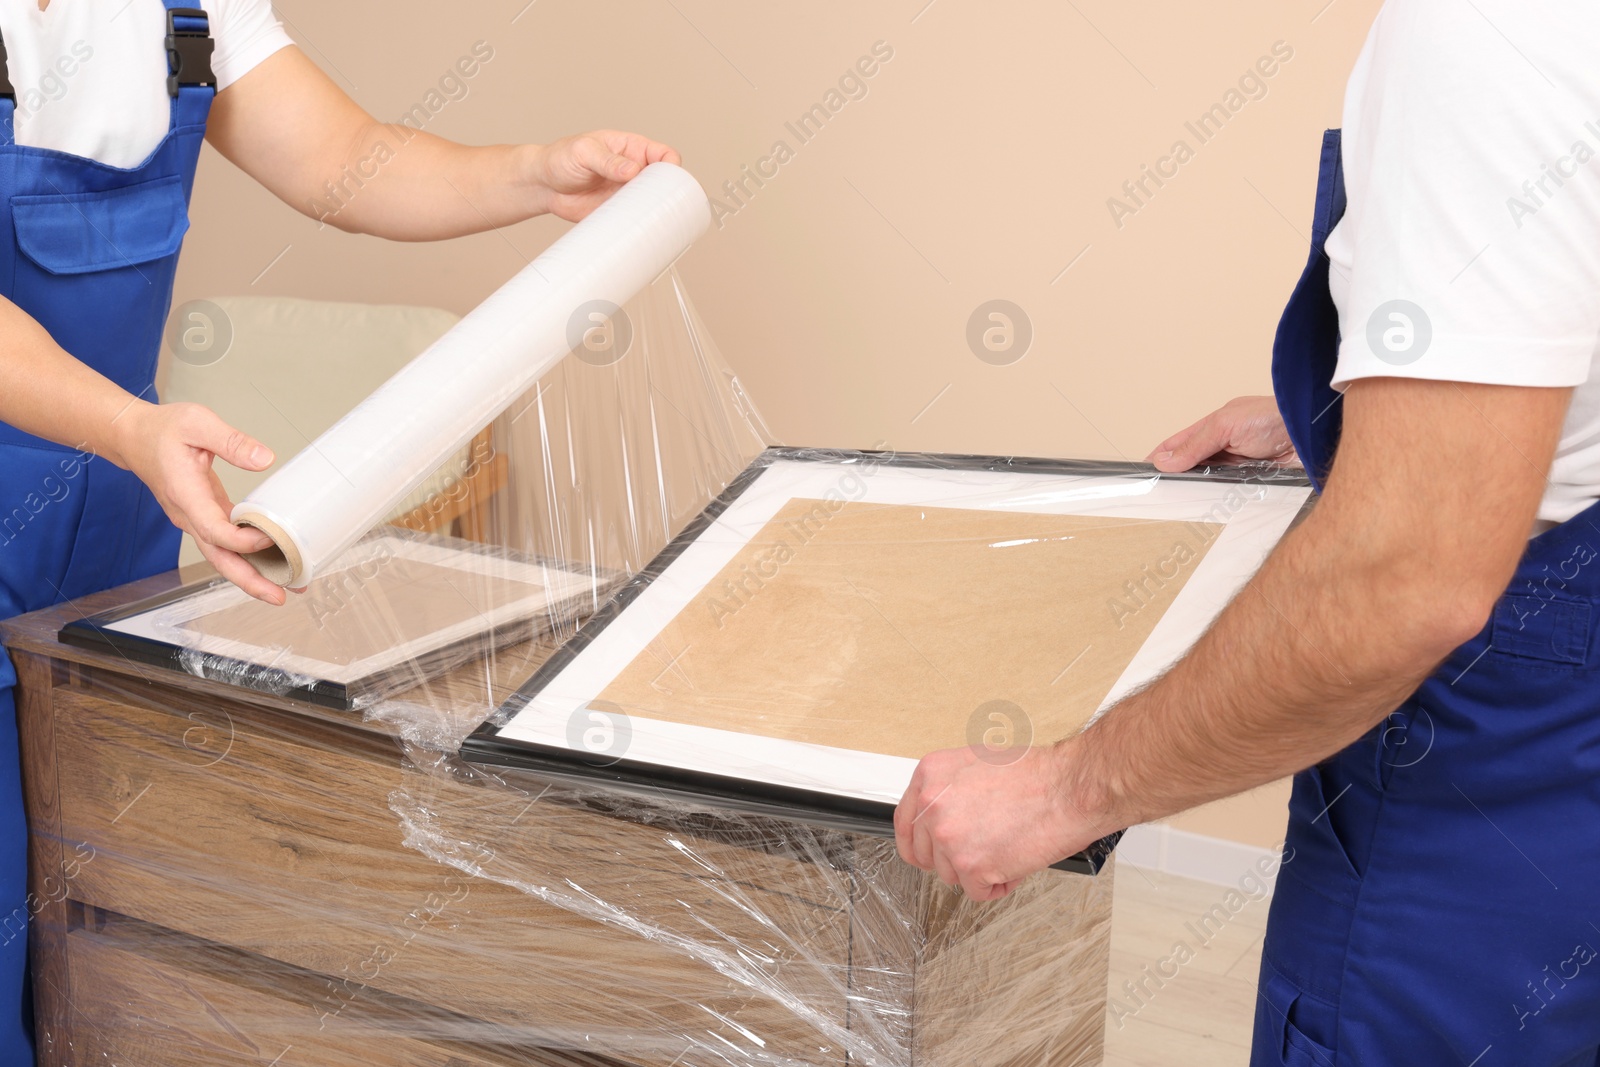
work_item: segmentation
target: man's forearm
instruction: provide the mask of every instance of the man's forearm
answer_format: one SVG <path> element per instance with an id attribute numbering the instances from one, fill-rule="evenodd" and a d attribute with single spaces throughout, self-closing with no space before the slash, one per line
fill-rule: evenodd
<path id="1" fill-rule="evenodd" d="M 1361 736 L 1408 697 L 1450 651 L 1480 631 L 1525 548 L 1570 392 L 1380 379 L 1356 383 L 1345 399 L 1344 443 L 1325 492 L 1309 519 L 1291 533 L 1210 630 L 1167 675 L 1106 713 L 1095 725 L 1058 748 L 1067 800 L 1090 818 L 1122 826 L 1157 818 L 1270 781 L 1319 761 Z"/>
<path id="2" fill-rule="evenodd" d="M 267 59 L 216 97 L 207 131 L 208 143 L 296 210 L 344 230 L 403 240 L 444 239 L 519 221 L 541 210 L 536 190 L 517 176 L 526 174 L 527 146 L 466 147 L 406 125 L 380 123 L 354 102 L 296 48 L 284 48 Z"/>
<path id="3" fill-rule="evenodd" d="M 1357 380 L 1344 392 L 1342 437 L 1335 466 L 1314 512 L 1278 549 L 1205 635 L 1163 678 L 1116 706 L 1081 734 L 1056 745 L 1023 749 L 1014 762 L 989 761 L 971 747 L 930 752 L 919 764 L 895 812 L 900 856 L 987 901 L 1008 894 L 1030 874 L 1114 831 L 1261 784 L 1324 759 L 1381 721 L 1454 649 L 1482 629 L 1524 555 L 1573 390 L 1381 378 Z"/>
<path id="4" fill-rule="evenodd" d="M 607 129 L 564 138 L 544 145 L 462 146 L 403 123 L 381 123 L 354 102 L 302 53 L 293 47 L 280 49 L 216 96 L 207 128 L 207 142 L 295 210 L 344 230 L 406 241 L 446 239 L 507 225 L 547 212 L 578 222 L 651 162 L 678 162 L 673 149 L 635 134 Z"/>
<path id="5" fill-rule="evenodd" d="M 532 156 L 540 146 L 522 145 L 465 146 L 410 127 L 372 122 L 357 136 L 346 158 L 323 165 L 329 176 L 309 193 L 307 213 L 343 230 L 396 240 L 423 241 L 451 238 L 519 222 L 547 209 L 539 198 L 541 191 L 526 180 Z"/>
<path id="6" fill-rule="evenodd" d="M 1438 601 L 1427 560 L 1401 558 L 1352 560 L 1343 532 L 1315 514 L 1287 539 L 1188 655 L 1152 685 L 1122 702 L 1062 749 L 1071 801 L 1089 816 L 1120 827 L 1164 816 L 1277 779 L 1317 761 L 1357 739 L 1405 699 L 1453 646 L 1470 636 L 1463 624 L 1424 606 Z"/>

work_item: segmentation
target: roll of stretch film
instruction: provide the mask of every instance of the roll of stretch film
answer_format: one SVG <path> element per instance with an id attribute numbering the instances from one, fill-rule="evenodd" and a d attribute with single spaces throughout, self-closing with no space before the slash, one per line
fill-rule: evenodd
<path id="1" fill-rule="evenodd" d="M 391 512 L 393 508 L 568 353 L 593 310 L 619 308 L 664 271 L 709 227 L 710 213 L 707 197 L 692 175 L 671 163 L 656 163 L 648 167 L 456 324 L 453 328 L 251 492 L 231 513 L 234 523 L 260 528 L 275 544 L 246 557 L 261 574 L 280 585 L 300 589 Z"/>

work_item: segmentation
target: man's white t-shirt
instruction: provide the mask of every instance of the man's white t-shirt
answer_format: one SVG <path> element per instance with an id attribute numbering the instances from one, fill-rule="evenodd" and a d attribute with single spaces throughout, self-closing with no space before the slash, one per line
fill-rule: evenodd
<path id="1" fill-rule="evenodd" d="M 6 48 L 8 73 L 16 96 L 15 132 L 18 144 L 64 151 L 120 167 L 137 166 L 155 148 L 170 127 L 170 100 L 166 87 L 166 9 L 159 0 L 51 0 L 42 12 L 36 0 L 0 0 L 0 31 Z M 273 12 L 270 0 L 202 0 L 196 5 L 206 10 L 215 47 L 212 64 L 220 92 L 275 52 L 292 43 Z"/>
<path id="2" fill-rule="evenodd" d="M 1343 155 L 1349 209 L 1326 243 L 1342 338 L 1334 386 L 1341 389 L 1356 379 L 1383 376 L 1522 386 L 1577 387 L 1538 517 L 1548 523 L 1564 522 L 1600 496 L 1600 258 L 1600 24 L 1600 4 L 1563 0 L 1389 0 L 1378 16 L 1350 79 L 1345 101 Z"/>

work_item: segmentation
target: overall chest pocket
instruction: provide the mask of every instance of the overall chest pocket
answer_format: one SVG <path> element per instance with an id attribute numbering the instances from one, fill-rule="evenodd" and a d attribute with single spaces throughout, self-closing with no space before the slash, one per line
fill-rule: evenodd
<path id="1" fill-rule="evenodd" d="M 182 177 L 172 175 L 107 190 L 12 196 L 9 203 L 17 252 L 10 298 L 44 326 L 64 349 L 135 394 L 148 389 L 154 374 L 179 250 L 188 226 L 187 205 Z"/>
<path id="2" fill-rule="evenodd" d="M 14 196 L 10 201 L 18 246 L 27 259 L 49 275 L 81 275 L 126 269 L 176 255 L 189 224 L 181 177 L 171 176 L 106 191 Z"/>

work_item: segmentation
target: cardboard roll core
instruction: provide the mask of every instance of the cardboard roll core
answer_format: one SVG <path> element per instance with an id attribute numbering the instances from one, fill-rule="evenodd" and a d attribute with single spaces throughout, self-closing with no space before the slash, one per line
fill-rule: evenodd
<path id="1" fill-rule="evenodd" d="M 268 580 L 282 587 L 293 588 L 305 584 L 303 559 L 292 539 L 277 523 L 258 514 L 251 514 L 238 519 L 237 526 L 255 528 L 266 534 L 274 543 L 263 549 L 244 554 L 244 558 L 259 573 Z"/>

